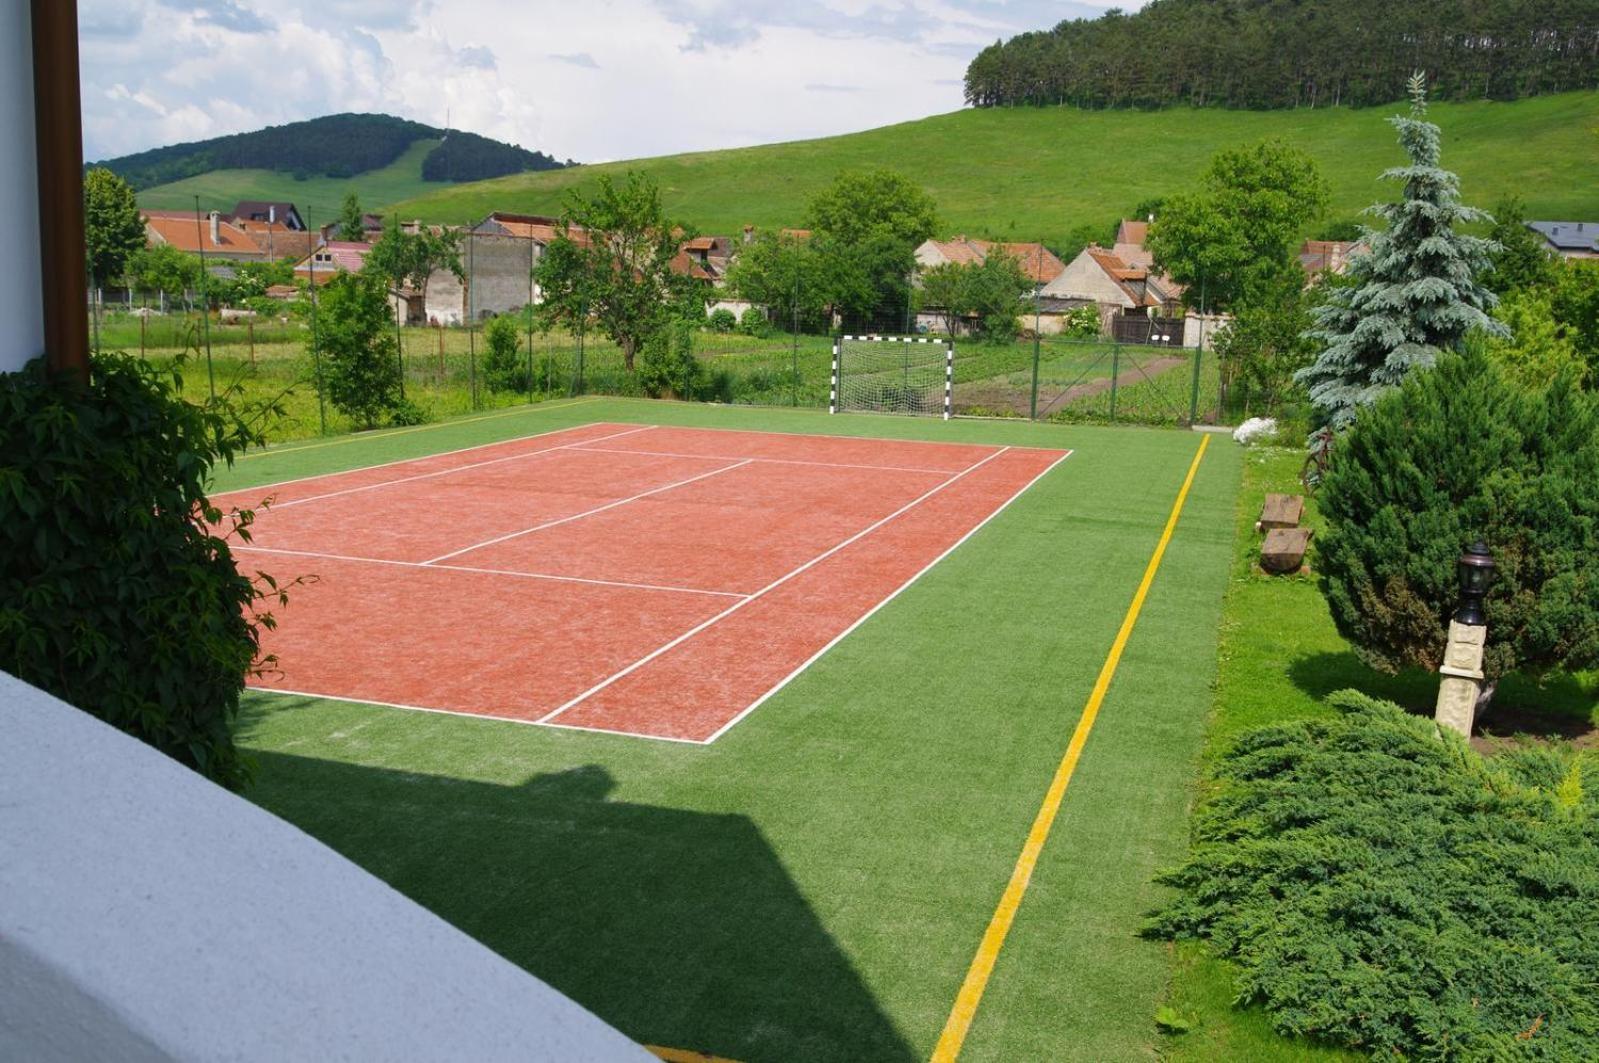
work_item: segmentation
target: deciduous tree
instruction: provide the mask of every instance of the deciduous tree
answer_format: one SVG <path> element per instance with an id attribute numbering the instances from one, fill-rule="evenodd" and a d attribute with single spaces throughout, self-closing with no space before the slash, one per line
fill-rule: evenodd
<path id="1" fill-rule="evenodd" d="M 567 231 L 550 245 L 535 269 L 535 278 L 545 297 L 536 312 L 544 328 L 559 324 L 578 329 L 591 319 L 621 349 L 627 370 L 633 372 L 636 354 L 644 343 L 678 317 L 703 317 L 705 293 L 700 283 L 672 266 L 682 246 L 694 233 L 667 218 L 656 181 L 644 174 L 631 170 L 619 186 L 608 175 L 601 177 L 592 196 L 575 190 L 569 194 L 562 219 Z"/>
<path id="2" fill-rule="evenodd" d="M 338 273 L 318 292 L 318 320 L 322 368 L 317 380 L 334 407 L 366 429 L 377 427 L 384 414 L 401 407 L 401 370 L 390 322 L 389 285 L 380 272 Z"/>
<path id="3" fill-rule="evenodd" d="M 128 183 L 107 169 L 97 167 L 89 170 L 84 179 L 86 253 L 89 273 L 95 285 L 103 285 L 122 277 L 130 258 L 146 246 L 145 226 L 137 205 L 134 192 Z"/>

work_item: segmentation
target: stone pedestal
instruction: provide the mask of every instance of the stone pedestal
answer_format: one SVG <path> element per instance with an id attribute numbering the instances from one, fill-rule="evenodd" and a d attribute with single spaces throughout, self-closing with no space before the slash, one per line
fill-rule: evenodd
<path id="1" fill-rule="evenodd" d="M 1481 669 L 1487 627 L 1451 621 L 1444 661 L 1440 668 L 1441 684 L 1435 710 L 1435 722 L 1469 738 L 1474 720 L 1474 715 L 1484 676 Z"/>

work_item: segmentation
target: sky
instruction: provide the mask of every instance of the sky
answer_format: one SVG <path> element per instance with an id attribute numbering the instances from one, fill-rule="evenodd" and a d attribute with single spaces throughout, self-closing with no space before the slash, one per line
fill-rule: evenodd
<path id="1" fill-rule="evenodd" d="M 85 155 L 90 160 L 339 112 L 379 112 L 471 131 L 586 163 L 784 141 L 861 130 L 962 107 L 961 80 L 970 57 L 995 39 L 1102 12 L 1112 0 L 637 0 L 79 0 Z"/>

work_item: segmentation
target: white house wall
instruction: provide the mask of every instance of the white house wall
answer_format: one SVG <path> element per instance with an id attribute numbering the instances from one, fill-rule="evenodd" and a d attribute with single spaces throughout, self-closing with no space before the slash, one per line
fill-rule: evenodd
<path id="1" fill-rule="evenodd" d="M 1089 253 L 1085 250 L 1070 262 L 1063 272 L 1042 289 L 1042 294 L 1047 297 L 1091 300 L 1102 307 L 1132 308 L 1135 304 L 1122 287 L 1109 277 Z"/>
<path id="2" fill-rule="evenodd" d="M 17 370 L 43 352 L 44 336 L 41 289 L 40 234 L 38 211 L 30 5 L 19 1 L 0 5 L 0 218 L 7 219 L 7 239 L 0 241 L 0 307 L 0 372 Z"/>

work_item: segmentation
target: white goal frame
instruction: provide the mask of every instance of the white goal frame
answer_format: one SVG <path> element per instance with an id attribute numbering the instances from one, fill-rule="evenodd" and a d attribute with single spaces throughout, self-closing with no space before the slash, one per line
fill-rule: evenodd
<path id="1" fill-rule="evenodd" d="M 829 414 L 842 413 L 841 406 L 842 360 L 845 344 L 853 342 L 942 345 L 944 352 L 944 378 L 942 419 L 946 421 L 952 418 L 954 362 L 954 344 L 952 339 L 930 337 L 864 334 L 860 335 L 839 335 L 835 337 L 832 349 L 832 358 Z"/>

